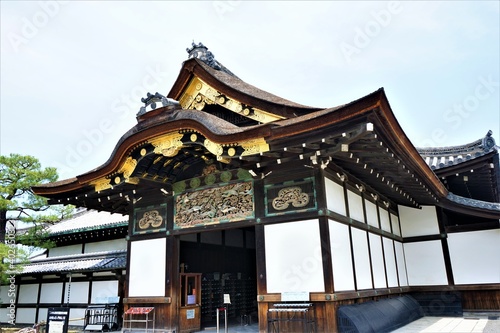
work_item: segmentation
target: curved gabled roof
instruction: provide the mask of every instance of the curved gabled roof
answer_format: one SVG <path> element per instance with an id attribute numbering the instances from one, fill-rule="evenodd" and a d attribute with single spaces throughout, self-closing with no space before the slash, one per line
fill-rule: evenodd
<path id="1" fill-rule="evenodd" d="M 174 182 L 200 176 L 207 161 L 212 160 L 235 169 L 251 170 L 255 174 L 296 168 L 303 165 L 327 167 L 335 171 L 346 170 L 350 179 L 361 182 L 393 203 L 411 206 L 445 204 L 448 208 L 461 202 L 448 200 L 449 192 L 407 137 L 394 115 L 383 88 L 344 105 L 325 109 L 304 106 L 275 96 L 245 83 L 218 63 L 206 62 L 195 57 L 184 62 L 181 71 L 168 96 L 175 99 L 184 99 L 189 90 L 189 102 L 181 105 L 195 105 L 197 110 L 183 108 L 174 103 L 138 115 L 138 124 L 122 136 L 107 162 L 92 171 L 68 180 L 34 187 L 35 193 L 50 198 L 52 203 L 62 203 L 127 214 L 136 192 L 162 188 L 166 193 Z M 228 120 L 248 106 L 268 117 L 267 122 L 259 123 L 259 116 L 251 126 L 239 126 Z M 459 206 L 469 212 L 498 217 L 496 210 L 492 215 L 488 208 L 477 206 L 471 207 Z M 203 101 L 199 91 L 204 84 L 204 95 L 213 94 Z M 206 105 L 215 105 L 216 110 L 204 109 Z M 193 102 L 198 95 L 200 104 Z M 142 181 L 148 184 L 141 188 Z M 222 112 L 222 117 L 215 116 Z"/>
<path id="2" fill-rule="evenodd" d="M 243 81 L 237 77 L 224 71 L 218 70 L 211 67 L 195 57 L 184 62 L 179 75 L 173 86 L 168 94 L 168 97 L 176 100 L 180 100 L 183 93 L 191 81 L 195 76 L 204 81 L 215 89 L 239 101 L 244 104 L 250 105 L 265 110 L 271 110 L 275 114 L 286 118 L 295 117 L 302 114 L 322 109 L 315 107 L 307 106 L 293 102 L 262 90 L 251 85 Z"/>

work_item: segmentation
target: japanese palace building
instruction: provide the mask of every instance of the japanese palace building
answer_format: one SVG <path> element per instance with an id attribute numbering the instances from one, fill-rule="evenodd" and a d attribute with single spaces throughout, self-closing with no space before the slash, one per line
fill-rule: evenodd
<path id="1" fill-rule="evenodd" d="M 168 94 L 148 94 L 137 116 L 137 124 L 121 137 L 107 162 L 98 168 L 73 178 L 36 187 L 34 191 L 54 204 L 67 204 L 129 216 L 126 244 L 126 275 L 118 293 L 123 310 L 145 315 L 145 323 L 165 331 L 192 332 L 215 320 L 217 309 L 230 299 L 227 309 L 230 318 L 251 318 L 259 323 L 259 331 L 265 332 L 298 307 L 310 316 L 305 320 L 318 332 L 340 331 L 339 308 L 349 305 L 410 295 L 421 302 L 433 302 L 445 311 L 451 299 L 458 300 L 460 310 L 500 310 L 500 240 L 499 153 L 491 132 L 474 142 L 454 147 L 416 149 L 399 124 L 382 89 L 343 105 L 325 109 L 301 105 L 276 96 L 245 83 L 215 59 L 205 46 L 193 44 L 177 78 Z M 284 331 L 305 331 L 288 323 Z"/>

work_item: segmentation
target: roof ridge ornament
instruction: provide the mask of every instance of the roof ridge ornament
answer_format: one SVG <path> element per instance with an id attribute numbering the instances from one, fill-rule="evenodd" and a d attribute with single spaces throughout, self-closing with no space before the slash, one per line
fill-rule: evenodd
<path id="1" fill-rule="evenodd" d="M 490 129 L 482 140 L 481 146 L 485 152 L 487 152 L 496 146 L 494 138 L 492 136 L 493 133 Z"/>
<path id="2" fill-rule="evenodd" d="M 143 98 L 141 98 L 141 102 L 142 102 L 146 105 L 142 106 L 136 116 L 138 117 L 144 114 L 149 111 L 154 110 L 155 110 L 157 106 L 156 102 L 160 102 L 162 103 L 162 107 L 171 106 L 179 106 L 179 102 L 169 98 L 167 98 L 161 94 L 157 92 L 154 94 L 152 94 L 148 92 L 147 97 Z M 148 106 L 149 106 L 151 110 L 147 110 Z"/>
<path id="3" fill-rule="evenodd" d="M 212 52 L 207 50 L 209 49 L 201 43 L 195 44 L 193 40 L 191 48 L 186 48 L 187 53 L 189 54 L 188 59 L 195 58 L 197 58 L 202 61 L 209 66 L 217 70 L 221 70 L 222 66 L 216 61 Z"/>

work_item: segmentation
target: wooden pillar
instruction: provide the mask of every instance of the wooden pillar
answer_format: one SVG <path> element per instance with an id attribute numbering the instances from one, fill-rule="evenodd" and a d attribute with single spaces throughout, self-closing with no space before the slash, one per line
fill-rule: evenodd
<path id="1" fill-rule="evenodd" d="M 174 236 L 167 236 L 166 255 L 166 290 L 165 295 L 171 299 L 171 301 L 166 312 L 168 317 L 165 320 L 166 328 L 172 330 L 179 331 L 179 313 L 180 303 L 179 294 L 180 290 L 179 267 L 179 249 L 180 245 L 179 238 Z"/>
<path id="2" fill-rule="evenodd" d="M 264 225 L 258 225 L 255 227 L 256 249 L 256 260 L 257 282 L 257 295 L 264 295 L 267 293 L 266 272 L 265 250 L 265 246 Z M 258 301 L 258 312 L 259 328 L 259 332 L 267 332 L 267 316 L 268 304 L 260 299 Z"/>

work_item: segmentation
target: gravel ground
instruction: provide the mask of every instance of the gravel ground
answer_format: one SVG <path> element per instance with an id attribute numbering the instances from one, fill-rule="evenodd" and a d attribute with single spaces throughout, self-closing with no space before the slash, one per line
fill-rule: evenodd
<path id="1" fill-rule="evenodd" d="M 488 321 L 483 331 L 483 333 L 499 333 L 500 331 L 500 320 L 496 319 L 498 320 L 488 320 Z"/>

